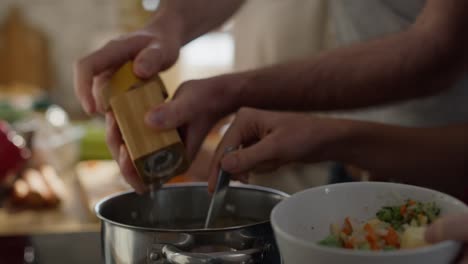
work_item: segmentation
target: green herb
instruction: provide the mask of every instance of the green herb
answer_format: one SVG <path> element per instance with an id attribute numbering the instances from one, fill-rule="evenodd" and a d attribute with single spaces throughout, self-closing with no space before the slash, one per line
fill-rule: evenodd
<path id="1" fill-rule="evenodd" d="M 358 249 L 363 250 L 371 250 L 370 244 L 367 242 L 365 243 L 364 243 L 360 245 L 359 245 Z"/>
<path id="2" fill-rule="evenodd" d="M 424 213 L 428 218 L 428 222 L 431 223 L 440 215 L 440 208 L 436 206 L 437 205 L 433 202 L 431 203 L 427 203 L 423 205 L 423 209 Z"/>
<path id="3" fill-rule="evenodd" d="M 399 230 L 405 222 L 405 218 L 401 215 L 400 210 L 400 206 L 387 206 L 378 211 L 376 215 L 379 220 L 390 224 L 394 229 Z"/>
<path id="4" fill-rule="evenodd" d="M 428 203 L 414 202 L 407 200 L 405 204 L 401 206 L 387 206 L 378 211 L 376 215 L 379 220 L 390 224 L 394 229 L 399 230 L 406 224 L 420 226 L 421 224 L 418 218 L 419 214 L 428 217 L 428 224 L 432 223 L 440 214 L 440 209 L 434 202 Z M 402 207 L 406 207 L 404 215 L 402 215 Z"/>
<path id="5" fill-rule="evenodd" d="M 326 246 L 329 247 L 334 247 L 341 248 L 343 247 L 343 243 L 342 242 L 339 238 L 338 236 L 333 235 L 329 235 L 329 236 L 322 240 L 317 243 L 320 245 Z"/>
<path id="6" fill-rule="evenodd" d="M 392 246 L 384 246 L 383 249 L 385 251 L 392 251 L 398 249 L 396 247 Z"/>

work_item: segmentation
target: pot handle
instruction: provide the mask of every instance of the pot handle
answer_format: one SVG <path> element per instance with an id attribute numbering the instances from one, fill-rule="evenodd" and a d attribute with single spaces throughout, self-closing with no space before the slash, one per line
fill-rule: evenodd
<path id="1" fill-rule="evenodd" d="M 244 264 L 248 264 L 255 263 L 255 260 L 262 258 L 263 253 L 263 249 L 257 248 L 231 252 L 222 252 L 207 254 L 186 252 L 181 250 L 174 246 L 170 245 L 162 245 L 161 255 L 159 260 L 163 259 L 165 262 L 162 263 L 173 264 L 183 263 L 190 264 L 220 264 L 229 263 Z M 154 256 L 155 253 L 151 254 Z"/>

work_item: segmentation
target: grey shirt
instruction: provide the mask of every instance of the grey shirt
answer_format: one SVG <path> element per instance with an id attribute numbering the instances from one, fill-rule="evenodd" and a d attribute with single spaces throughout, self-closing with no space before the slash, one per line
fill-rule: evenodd
<path id="1" fill-rule="evenodd" d="M 404 30 L 415 21 L 425 4 L 425 0 L 331 0 L 331 9 L 336 38 L 339 45 L 344 45 L 367 40 L 383 36 L 387 34 Z M 415 99 L 406 102 L 337 114 L 341 116 L 356 119 L 381 122 L 409 126 L 427 126 L 461 122 L 468 122 L 468 79 L 466 77 L 451 88 L 438 95 L 425 98 Z"/>

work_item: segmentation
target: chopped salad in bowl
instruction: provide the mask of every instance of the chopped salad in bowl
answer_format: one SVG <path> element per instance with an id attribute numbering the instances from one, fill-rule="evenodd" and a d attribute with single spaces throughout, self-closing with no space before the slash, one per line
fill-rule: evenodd
<path id="1" fill-rule="evenodd" d="M 455 214 L 468 213 L 468 206 L 461 201 L 446 194 L 422 187 L 395 183 L 379 182 L 353 182 L 314 187 L 294 194 L 277 205 L 272 212 L 271 221 L 280 253 L 286 264 L 335 263 L 360 264 L 412 264 L 416 263 L 435 264 L 453 263 L 459 254 L 463 244 L 458 241 L 446 241 L 426 246 L 424 229 L 440 218 Z M 329 225 L 335 221 L 339 225 Z"/>
<path id="2" fill-rule="evenodd" d="M 317 243 L 320 245 L 338 248 L 343 248 L 357 250 L 370 250 L 375 251 L 388 250 L 409 249 L 421 247 L 427 245 L 424 236 L 426 227 L 439 217 L 441 210 L 434 202 L 424 203 L 412 200 L 407 200 L 404 204 L 392 206 L 387 206 L 383 207 L 376 213 L 376 217 L 363 223 L 346 216 L 343 225 L 331 224 L 330 229 L 330 235 Z"/>

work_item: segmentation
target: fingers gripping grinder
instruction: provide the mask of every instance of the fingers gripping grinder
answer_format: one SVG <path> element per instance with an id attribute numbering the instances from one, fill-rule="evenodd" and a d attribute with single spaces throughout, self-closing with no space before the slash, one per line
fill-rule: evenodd
<path id="1" fill-rule="evenodd" d="M 177 130 L 155 131 L 147 126 L 144 122 L 144 116 L 150 109 L 164 102 L 169 97 L 161 79 L 157 76 L 145 81 L 138 79 L 133 72 L 132 63 L 127 63 L 118 70 L 112 77 L 107 88 L 103 90 L 102 98 L 105 109 L 113 111 L 115 117 L 130 156 L 139 175 L 145 184 L 154 186 L 154 188 L 158 188 L 173 177 L 185 172 L 189 165 L 185 155 L 185 149 Z"/>

